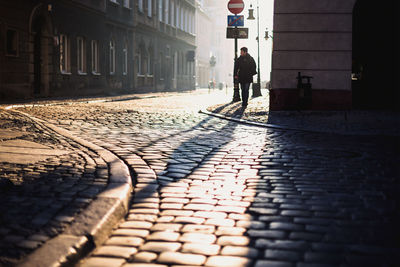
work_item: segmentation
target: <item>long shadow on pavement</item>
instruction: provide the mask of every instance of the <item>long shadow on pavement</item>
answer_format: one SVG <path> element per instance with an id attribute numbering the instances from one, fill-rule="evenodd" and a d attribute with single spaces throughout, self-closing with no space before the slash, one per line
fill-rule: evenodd
<path id="1" fill-rule="evenodd" d="M 265 193 L 260 192 L 250 208 L 258 215 L 257 220 L 265 222 L 271 233 L 252 233 L 256 239 L 256 248 L 265 249 L 265 256 L 271 260 L 325 264 L 336 266 L 400 266 L 399 206 L 399 167 L 398 140 L 389 140 L 385 138 L 335 135 L 286 131 L 270 131 L 264 153 L 261 157 L 263 168 L 259 173 L 261 177 L 260 182 L 266 187 Z M 268 209 L 264 210 L 260 206 Z"/>
<path id="2" fill-rule="evenodd" d="M 245 127 L 233 122 L 226 122 L 220 127 L 209 116 L 194 127 L 186 131 L 149 142 L 138 150 L 146 155 L 146 150 L 155 151 L 160 147 L 170 146 L 172 150 L 161 158 L 145 159 L 150 167 L 166 163 L 165 168 L 157 170 L 157 183 L 143 184 L 137 189 L 127 221 L 148 220 L 155 223 L 150 229 L 151 233 L 141 247 L 142 251 L 154 251 L 149 244 L 153 241 L 163 241 L 177 246 L 181 252 L 207 256 L 207 259 L 195 257 L 184 260 L 176 258 L 158 258 L 158 263 L 173 264 L 183 263 L 197 265 L 223 263 L 227 266 L 301 266 L 311 264 L 334 266 L 395 266 L 399 262 L 398 207 L 398 153 L 385 140 L 381 141 L 336 135 L 316 134 L 291 131 L 269 130 L 253 127 Z M 247 139 L 246 131 L 257 131 L 260 138 Z M 200 248 L 187 245 L 194 242 L 200 243 Z M 176 233 L 156 236 L 158 232 Z M 133 257 L 128 262 L 141 261 Z M 213 255 L 233 256 L 226 258 Z"/>

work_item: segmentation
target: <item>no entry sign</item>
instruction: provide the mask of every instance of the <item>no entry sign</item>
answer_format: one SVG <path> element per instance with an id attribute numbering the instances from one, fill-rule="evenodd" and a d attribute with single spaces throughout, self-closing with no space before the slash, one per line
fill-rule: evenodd
<path id="1" fill-rule="evenodd" d="M 228 3 L 228 10 L 232 13 L 236 15 L 242 12 L 244 8 L 244 4 L 243 0 L 230 0 Z"/>

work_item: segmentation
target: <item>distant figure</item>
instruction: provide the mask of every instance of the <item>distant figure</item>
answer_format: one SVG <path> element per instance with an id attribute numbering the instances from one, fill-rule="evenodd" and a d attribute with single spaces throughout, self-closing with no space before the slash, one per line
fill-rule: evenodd
<path id="1" fill-rule="evenodd" d="M 256 64 L 252 56 L 248 55 L 248 50 L 246 47 L 242 47 L 240 51 L 240 56 L 235 63 L 234 72 L 235 78 L 239 81 L 242 93 L 242 107 L 247 107 L 249 95 L 250 84 L 253 83 L 253 76 L 257 73 L 256 68 Z"/>

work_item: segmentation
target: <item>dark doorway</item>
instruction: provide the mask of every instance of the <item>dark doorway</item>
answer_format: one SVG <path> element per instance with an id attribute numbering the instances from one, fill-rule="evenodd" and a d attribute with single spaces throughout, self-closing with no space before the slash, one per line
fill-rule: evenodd
<path id="1" fill-rule="evenodd" d="M 395 84 L 396 67 L 395 60 L 397 51 L 395 51 L 395 36 L 397 27 L 394 22 L 394 16 L 395 4 L 393 0 L 372 1 L 358 0 L 355 5 L 353 12 L 353 16 L 352 79 L 353 101 L 353 107 L 357 109 L 393 109 L 400 104 L 399 99 L 399 90 Z"/>
<path id="2" fill-rule="evenodd" d="M 34 94 L 36 95 L 40 95 L 41 88 L 42 82 L 42 63 L 43 65 L 42 58 L 42 37 L 43 19 L 42 17 L 38 17 L 33 24 L 33 32 L 34 36 L 33 41 L 33 49 L 34 71 L 34 82 L 33 80 Z"/>

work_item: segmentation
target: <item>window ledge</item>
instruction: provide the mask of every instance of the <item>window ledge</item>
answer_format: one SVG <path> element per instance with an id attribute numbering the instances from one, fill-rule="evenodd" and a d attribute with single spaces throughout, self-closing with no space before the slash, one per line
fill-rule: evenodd
<path id="1" fill-rule="evenodd" d="M 97 72 L 92 72 L 92 75 L 99 76 L 102 74 Z"/>
<path id="2" fill-rule="evenodd" d="M 72 75 L 72 73 L 70 72 L 65 71 L 61 71 L 61 74 L 64 75 Z"/>
<path id="3" fill-rule="evenodd" d="M 78 75 L 84 76 L 88 74 L 86 72 L 82 72 L 78 71 Z"/>
<path id="4" fill-rule="evenodd" d="M 141 74 L 137 74 L 137 77 L 143 77 L 144 79 L 145 75 Z"/>

